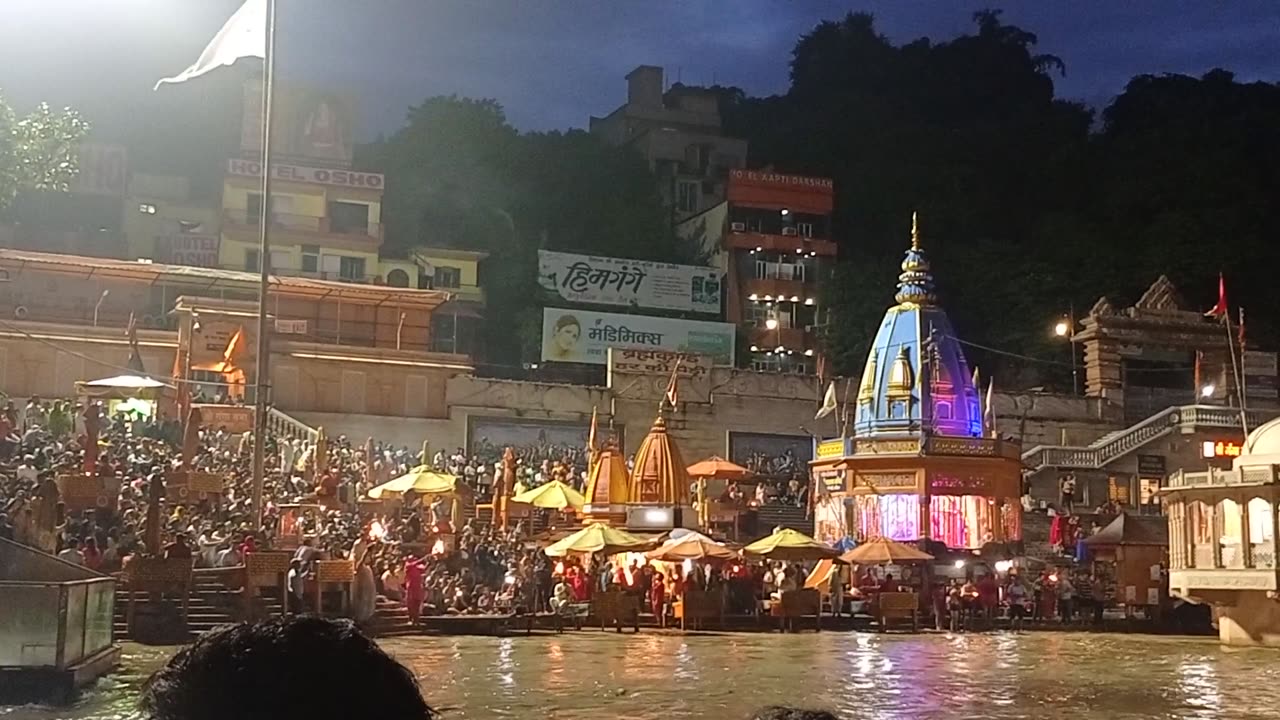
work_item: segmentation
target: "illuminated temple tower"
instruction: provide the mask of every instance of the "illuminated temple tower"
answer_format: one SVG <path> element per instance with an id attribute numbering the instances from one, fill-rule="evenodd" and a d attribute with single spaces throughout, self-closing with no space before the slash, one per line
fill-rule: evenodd
<path id="1" fill-rule="evenodd" d="M 631 482 L 623 454 L 614 441 L 610 441 L 594 457 L 590 467 L 586 489 L 586 501 L 582 514 L 584 523 L 599 522 L 607 522 L 614 525 L 621 526 L 625 524 L 627 514 L 626 509 L 631 493 Z"/>
<path id="2" fill-rule="evenodd" d="M 627 526 L 638 529 L 669 529 L 695 520 L 691 513 L 684 513 L 689 504 L 688 490 L 689 482 L 685 463 L 678 446 L 667 430 L 664 418 L 659 414 L 637 451 L 630 477 Z"/>
<path id="3" fill-rule="evenodd" d="M 902 541 L 939 541 L 954 549 L 978 549 L 988 543 L 1021 539 L 1020 444 L 996 438 L 990 422 L 985 422 L 981 395 L 945 311 L 937 304 L 930 264 L 921 246 L 914 214 L 911 246 L 903 260 L 895 304 L 886 311 L 861 376 L 852 415 L 853 436 L 818 442 L 812 467 L 818 492 L 814 513 L 819 537 L 830 542 L 849 535 L 860 541 L 882 536 Z"/>

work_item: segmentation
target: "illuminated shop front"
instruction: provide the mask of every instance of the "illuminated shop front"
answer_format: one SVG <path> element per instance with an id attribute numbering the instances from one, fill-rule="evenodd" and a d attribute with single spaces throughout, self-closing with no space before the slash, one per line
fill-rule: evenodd
<path id="1" fill-rule="evenodd" d="M 883 536 L 901 542 L 937 541 L 955 549 L 979 550 L 988 544 L 1021 540 L 1021 446 L 1016 442 L 996 437 L 993 416 L 981 398 L 976 374 L 972 374 L 946 314 L 936 301 L 929 263 L 921 247 L 913 218 L 912 245 L 903 262 L 895 305 L 886 311 L 860 379 L 855 406 L 846 409 L 853 435 L 818 442 L 811 467 L 819 497 L 815 502 L 815 518 L 819 536 L 841 534 L 860 542 Z"/>

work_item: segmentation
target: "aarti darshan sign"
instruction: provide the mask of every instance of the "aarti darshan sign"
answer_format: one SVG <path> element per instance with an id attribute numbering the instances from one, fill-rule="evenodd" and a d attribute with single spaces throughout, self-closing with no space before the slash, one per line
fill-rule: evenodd
<path id="1" fill-rule="evenodd" d="M 732 324 L 635 315 L 627 315 L 544 307 L 541 359 L 545 362 L 566 362 L 596 364 L 607 364 L 609 348 L 678 352 L 707 355 L 715 365 L 733 365 L 736 328 Z"/>
<path id="2" fill-rule="evenodd" d="M 712 313 L 719 313 L 721 309 L 721 272 L 716 268 L 661 263 L 539 250 L 539 284 L 568 302 Z"/>

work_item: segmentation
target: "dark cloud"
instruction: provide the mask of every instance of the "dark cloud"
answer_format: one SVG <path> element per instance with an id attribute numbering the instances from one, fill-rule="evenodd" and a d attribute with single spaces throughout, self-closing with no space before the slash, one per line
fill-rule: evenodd
<path id="1" fill-rule="evenodd" d="M 624 100 L 624 74 L 640 63 L 666 66 L 671 80 L 738 85 L 757 95 L 786 90 L 790 52 L 798 36 L 820 22 L 856 9 L 875 13 L 879 29 L 897 43 L 924 36 L 939 42 L 971 28 L 972 7 L 929 0 L 887 0 L 857 3 L 826 0 L 369 0 L 280 0 L 280 68 L 284 75 L 356 90 L 363 100 L 365 136 L 400 125 L 407 107 L 428 96 L 448 93 L 499 99 L 515 124 L 524 129 L 583 127 L 590 115 L 606 113 Z M 1215 67 L 1228 68 L 1244 79 L 1280 79 L 1280 4 L 1273 0 L 1218 3 L 1184 0 L 1075 0 L 1071 2 L 1003 1 L 1006 19 L 1038 34 L 1041 50 L 1064 58 L 1069 74 L 1057 81 L 1060 95 L 1102 104 L 1137 73 L 1200 73 Z M 21 103 L 43 99 L 86 106 L 143 97 L 156 77 L 175 72 L 189 62 L 240 0 L 6 0 L 0 31 L 0 86 Z"/>

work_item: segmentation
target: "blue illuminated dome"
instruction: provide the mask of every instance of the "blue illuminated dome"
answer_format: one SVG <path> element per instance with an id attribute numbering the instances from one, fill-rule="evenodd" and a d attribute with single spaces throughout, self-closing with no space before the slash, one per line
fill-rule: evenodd
<path id="1" fill-rule="evenodd" d="M 895 306 L 888 308 L 877 332 L 859 384 L 854 426 L 855 437 L 896 437 L 930 435 L 983 437 L 983 421 L 978 389 L 946 313 L 937 303 L 929 261 L 920 245 L 917 218 L 913 213 L 911 246 L 902 262 Z"/>

